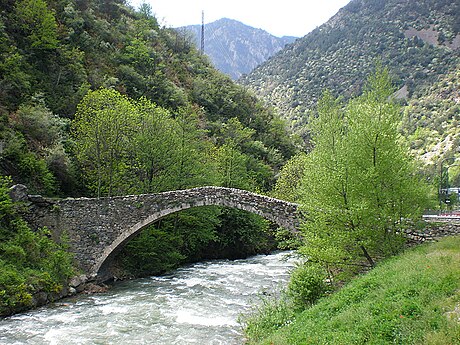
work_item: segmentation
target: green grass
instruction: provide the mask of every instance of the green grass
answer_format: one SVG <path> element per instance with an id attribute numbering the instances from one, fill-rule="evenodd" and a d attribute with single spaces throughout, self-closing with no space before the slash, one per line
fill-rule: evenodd
<path id="1" fill-rule="evenodd" d="M 288 315 L 286 311 L 274 315 L 264 315 L 263 307 L 260 314 L 251 317 L 247 320 L 246 329 L 250 344 L 381 344 L 430 344 L 449 345 L 460 344 L 460 237 L 450 237 L 439 242 L 414 248 L 399 256 L 388 259 L 370 272 L 355 279 L 335 294 L 322 299 L 314 306 L 292 316 L 283 322 L 277 319 L 283 314 Z M 287 325 L 276 328 L 266 320 L 271 318 L 275 319 L 277 323 Z M 289 303 L 282 302 L 277 308 L 290 308 Z"/>

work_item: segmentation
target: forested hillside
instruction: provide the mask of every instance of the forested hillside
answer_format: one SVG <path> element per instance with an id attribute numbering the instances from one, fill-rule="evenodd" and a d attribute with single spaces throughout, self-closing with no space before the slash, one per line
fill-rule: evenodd
<path id="1" fill-rule="evenodd" d="M 410 99 L 404 113 L 402 129 L 403 134 L 407 137 L 413 151 L 416 156 L 421 157 L 424 162 L 428 164 L 434 164 L 440 157 L 453 157 L 458 155 L 458 148 L 460 144 L 460 135 L 458 123 L 460 119 L 460 62 L 450 71 L 444 75 L 441 75 L 437 81 L 432 84 L 422 96 Z M 451 185 L 458 186 L 460 181 L 455 181 L 455 176 L 460 176 L 460 171 L 457 166 L 453 166 L 450 170 L 450 175 L 454 178 L 451 182 Z"/>
<path id="2" fill-rule="evenodd" d="M 257 29 L 246 25 L 238 21 L 226 18 L 224 18 L 205 25 L 205 54 L 208 55 L 216 68 L 236 79 L 252 71 L 255 67 L 264 62 L 276 53 L 284 48 L 286 44 L 294 42 L 296 38 L 288 36 L 280 37 L 276 37 L 261 29 Z M 180 28 L 177 30 L 185 30 L 191 33 L 196 46 L 200 48 L 201 36 L 201 25 L 193 25 Z"/>
<path id="3" fill-rule="evenodd" d="M 241 83 L 252 88 L 270 104 L 276 106 L 283 117 L 292 120 L 298 128 L 307 121 L 310 112 L 314 107 L 324 89 L 330 89 L 336 96 L 340 95 L 346 98 L 359 94 L 365 77 L 374 68 L 377 59 L 389 67 L 394 81 L 399 88 L 398 97 L 411 99 L 421 97 L 431 85 L 438 82 L 439 77 L 458 69 L 458 62 L 460 43 L 460 5 L 459 1 L 443 0 L 425 0 L 421 1 L 399 0 L 353 0 L 326 23 L 291 45 L 241 80 Z"/>
<path id="4" fill-rule="evenodd" d="M 2 210 L 0 236 L 0 266 L 9 268 L 0 272 L 0 314 L 7 313 L 36 304 L 31 296 L 45 286 L 57 293 L 62 292 L 66 279 L 72 272 L 67 266 L 61 269 L 57 260 L 48 251 L 62 255 L 49 244 L 46 230 L 33 235 L 25 224 L 16 222 L 18 206 L 11 206 L 6 187 L 16 183 L 26 184 L 30 192 L 50 196 L 105 196 L 156 192 L 206 185 L 219 185 L 267 192 L 272 187 L 278 168 L 295 152 L 295 146 L 286 129 L 286 124 L 247 91 L 216 70 L 185 36 L 174 30 L 160 26 L 148 4 L 136 10 L 126 6 L 124 0 L 19 0 L 1 0 L 0 16 L 0 170 L 2 177 L 2 204 L 9 207 Z M 164 219 L 129 244 L 119 260 L 119 266 L 130 275 L 163 272 L 181 263 L 207 257 L 239 257 L 273 248 L 274 240 L 269 225 L 259 217 L 234 210 L 211 207 L 186 211 Z M 36 271 L 48 274 L 37 284 Z M 29 260 L 37 255 L 50 260 Z M 35 248 L 30 242 L 41 244 L 43 248 Z M 59 263 L 68 264 L 67 258 Z"/>
<path id="5" fill-rule="evenodd" d="M 176 31 L 160 27 L 147 4 L 137 12 L 125 6 L 123 0 L 103 1 L 24 1 L 3 1 L 1 16 L 0 100 L 3 122 L 1 167 L 2 173 L 13 177 L 14 181 L 28 184 L 32 191 L 56 195 L 91 193 L 91 186 L 85 184 L 87 191 L 83 192 L 81 182 L 86 179 L 84 162 L 76 158 L 75 141 L 81 132 L 70 133 L 70 121 L 74 119 L 78 105 L 91 90 L 112 90 L 108 99 L 116 103 L 117 95 L 124 95 L 127 103 L 143 98 L 145 103 L 152 102 L 168 118 L 177 123 L 181 117 L 194 117 L 193 121 L 185 121 L 196 130 L 196 143 L 209 145 L 210 151 L 217 150 L 213 156 L 217 157 L 220 151 L 230 147 L 238 152 L 247 163 L 243 167 L 253 188 L 267 189 L 274 171 L 293 150 L 283 124 L 271 111 L 261 106 L 255 98 L 214 69 L 185 38 Z M 118 189 L 119 193 L 131 191 L 131 185 Z M 152 187 L 138 191 L 158 191 L 163 188 Z M 87 116 L 91 110 L 80 108 L 79 113 Z M 197 184 L 181 181 L 181 187 Z"/>

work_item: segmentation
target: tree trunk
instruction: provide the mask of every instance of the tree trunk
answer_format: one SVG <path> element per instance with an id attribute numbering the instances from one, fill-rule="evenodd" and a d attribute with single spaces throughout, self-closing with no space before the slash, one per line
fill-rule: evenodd
<path id="1" fill-rule="evenodd" d="M 366 249 L 362 244 L 360 247 L 363 252 L 363 253 L 365 257 L 368 261 L 371 267 L 375 267 L 375 263 L 369 254 Z"/>

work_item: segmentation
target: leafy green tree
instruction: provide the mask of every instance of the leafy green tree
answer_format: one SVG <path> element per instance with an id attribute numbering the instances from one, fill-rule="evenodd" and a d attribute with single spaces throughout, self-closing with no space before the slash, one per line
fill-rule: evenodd
<path id="1" fill-rule="evenodd" d="M 284 165 L 276 182 L 275 188 L 273 192 L 274 196 L 278 198 L 293 202 L 301 202 L 302 197 L 300 188 L 302 184 L 303 177 L 306 169 L 308 165 L 308 157 L 305 153 L 301 153 L 291 158 L 285 165 Z"/>
<path id="2" fill-rule="evenodd" d="M 301 250 L 313 261 L 340 267 L 357 267 L 365 262 L 372 267 L 376 259 L 396 252 L 402 245 L 402 233 L 407 221 L 418 216 L 428 201 L 427 186 L 417 177 L 414 164 L 409 155 L 406 147 L 402 146 L 398 129 L 400 118 L 400 108 L 391 98 L 393 91 L 387 70 L 378 67 L 376 74 L 370 77 L 363 95 L 350 101 L 345 107 L 327 91 L 318 105 L 318 116 L 311 121 L 310 127 L 314 149 L 306 156 L 301 187 L 301 200 L 307 219 L 302 226 L 306 244 Z"/>
<path id="3" fill-rule="evenodd" d="M 138 116 L 136 108 L 127 97 L 114 90 L 108 89 L 99 89 L 88 93 L 79 105 L 73 124 L 73 131 L 76 143 L 76 155 L 84 173 L 89 188 L 99 197 L 104 194 L 108 196 L 126 192 L 130 189 L 130 181 L 125 181 L 126 173 L 131 169 L 129 156 L 133 137 L 137 129 L 137 122 Z"/>
<path id="4" fill-rule="evenodd" d="M 248 159 L 248 157 L 239 151 L 234 145 L 229 144 L 225 144 L 216 149 L 216 158 L 218 178 L 218 184 L 225 187 L 245 189 L 251 189 L 252 186 L 246 166 Z"/>
<path id="5" fill-rule="evenodd" d="M 16 5 L 16 13 L 20 27 L 27 35 L 28 42 L 33 49 L 54 49 L 58 47 L 57 24 L 54 15 L 48 8 L 46 2 L 42 0 L 21 0 Z"/>
<path id="6" fill-rule="evenodd" d="M 179 109 L 175 117 L 176 127 L 175 125 L 176 144 L 175 161 L 176 161 L 174 174 L 175 182 L 173 188 L 177 189 L 181 189 L 189 187 L 194 187 L 205 184 L 212 184 L 215 179 L 214 173 L 211 166 L 211 162 L 210 153 L 212 149 L 212 145 L 205 140 L 205 132 L 200 128 L 198 115 L 192 107 L 188 107 Z"/>
<path id="7" fill-rule="evenodd" d="M 170 113 L 164 109 L 143 98 L 137 102 L 137 106 L 140 116 L 139 122 L 140 122 L 139 130 L 135 133 L 133 151 L 136 161 L 137 174 L 143 187 L 139 191 L 145 193 L 158 192 L 167 190 L 171 188 L 172 168 L 176 163 L 175 160 L 176 141 L 175 130 L 176 124 Z"/>

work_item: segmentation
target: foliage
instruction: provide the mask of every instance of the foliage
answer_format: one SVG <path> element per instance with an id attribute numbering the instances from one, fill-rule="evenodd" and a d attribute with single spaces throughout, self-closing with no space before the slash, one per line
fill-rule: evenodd
<path id="1" fill-rule="evenodd" d="M 44 159 L 40 158 L 38 154 L 29 151 L 24 137 L 10 130 L 3 131 L 3 150 L 0 156 L 0 160 L 5 168 L 4 170 L 12 175 L 17 180 L 19 180 L 28 185 L 31 191 L 45 194 L 46 195 L 53 195 L 56 191 L 56 182 L 55 178 L 49 170 Z"/>
<path id="2" fill-rule="evenodd" d="M 190 109 L 181 109 L 175 118 L 165 109 L 157 106 L 144 98 L 136 102 L 114 90 L 102 89 L 88 93 L 78 109 L 73 125 L 73 130 L 76 146 L 77 158 L 85 174 L 88 188 L 98 196 L 138 192 L 156 192 L 191 187 L 212 181 L 212 177 L 204 167 L 207 163 L 207 156 L 199 153 L 206 150 L 206 143 L 201 141 L 202 132 L 199 128 L 195 113 Z"/>
<path id="3" fill-rule="evenodd" d="M 198 260 L 204 257 L 210 242 L 217 239 L 215 227 L 220 223 L 219 217 L 220 211 L 217 207 L 202 207 L 200 208 L 192 209 L 168 216 L 155 224 L 150 226 L 145 230 L 136 238 L 130 241 L 126 247 L 122 251 L 120 260 L 123 268 L 134 274 L 147 275 L 164 273 L 176 268 L 185 262 L 189 262 Z"/>
<path id="4" fill-rule="evenodd" d="M 459 237 L 444 239 L 437 243 L 418 247 L 384 262 L 368 273 L 354 280 L 333 295 L 319 300 L 317 304 L 290 317 L 291 322 L 285 327 L 278 327 L 274 322 L 265 324 L 254 336 L 249 331 L 250 344 L 323 344 L 327 343 L 340 344 L 454 344 L 460 342 L 460 327 L 457 321 L 458 313 L 460 272 Z"/>
<path id="5" fill-rule="evenodd" d="M 131 147 L 131 140 L 136 130 L 135 108 L 127 97 L 114 90 L 106 89 L 101 89 L 87 94 L 79 106 L 73 123 L 76 143 L 77 158 L 82 165 L 87 179 L 89 189 L 93 190 L 97 196 L 105 195 L 109 196 L 123 193 L 124 174 L 129 167 L 127 160 L 128 153 Z"/>
<path id="6" fill-rule="evenodd" d="M 287 290 L 287 294 L 292 301 L 293 307 L 298 310 L 302 310 L 306 309 L 317 302 L 317 300 L 325 295 L 329 291 L 330 287 L 327 281 L 328 273 L 322 266 L 316 263 L 311 263 L 307 261 L 296 268 L 291 275 L 290 281 Z"/>
<path id="7" fill-rule="evenodd" d="M 299 163 L 288 165 L 288 178 L 299 169 L 292 169 L 300 163 L 304 164 L 299 190 L 290 192 L 300 194 L 299 199 L 307 219 L 302 226 L 305 243 L 301 250 L 311 261 L 320 263 L 340 280 L 345 278 L 348 273 L 359 271 L 362 266 L 374 266 L 376 259 L 391 255 L 401 249 L 403 241 L 401 235 L 407 225 L 407 221 L 418 216 L 425 206 L 428 199 L 427 188 L 415 173 L 415 167 L 409 156 L 406 148 L 401 144 L 398 132 L 399 116 L 399 108 L 391 99 L 392 90 L 387 70 L 379 69 L 369 79 L 364 95 L 351 100 L 345 107 L 327 91 L 318 105 L 318 116 L 312 119 L 310 124 L 312 140 L 315 148 L 306 156 L 297 158 Z M 281 178 L 281 183 L 285 184 L 286 178 Z"/>
<path id="8" fill-rule="evenodd" d="M 17 205 L 13 203 L 9 197 L 8 190 L 9 179 L 1 176 L 0 181 L 0 268 L 0 315 L 6 315 L 33 306 L 33 295 L 39 292 L 54 294 L 60 293 L 70 277 L 74 275 L 71 256 L 66 252 L 66 248 L 49 238 L 49 233 L 46 229 L 42 229 L 38 232 L 33 232 L 27 225 L 16 213 Z"/>
<path id="9" fill-rule="evenodd" d="M 438 178 L 440 161 L 445 158 L 458 157 L 458 147 L 460 140 L 460 133 L 458 129 L 458 123 L 460 119 L 459 105 L 457 101 L 458 97 L 458 87 L 460 76 L 460 66 L 458 63 L 453 66 L 449 72 L 444 75 L 435 83 L 433 83 L 421 97 L 409 101 L 407 106 L 404 110 L 403 121 L 401 127 L 401 131 L 409 144 L 414 156 L 420 157 L 426 165 L 425 170 L 427 175 L 433 180 Z M 458 173 L 453 169 L 448 171 L 451 179 L 451 186 L 457 186 Z"/>
<path id="10" fill-rule="evenodd" d="M 64 121 L 53 115 L 49 109 L 44 106 L 43 101 L 39 99 L 35 104 L 22 104 L 15 113 L 11 114 L 9 120 L 13 128 L 24 134 L 32 150 L 38 152 L 43 152 L 44 149 L 51 147 L 61 139 L 62 129 L 64 126 Z"/>
<path id="11" fill-rule="evenodd" d="M 56 48 L 58 43 L 57 32 L 57 24 L 53 14 L 47 7 L 46 1 L 41 0 L 22 0 L 17 3 L 15 10 L 18 17 L 18 21 L 20 24 L 20 29 L 24 30 L 31 47 L 35 49 L 52 49 Z"/>
<path id="12" fill-rule="evenodd" d="M 268 252 L 276 247 L 268 222 L 259 216 L 245 211 L 229 208 L 222 208 L 220 216 L 220 223 L 216 230 L 217 237 L 214 242 L 210 244 L 206 251 L 206 256 L 212 258 L 226 257 L 234 259 L 238 258 L 242 258 L 259 253 L 264 253 Z"/>
<path id="13" fill-rule="evenodd" d="M 140 234 L 137 238 L 130 241 L 124 249 L 120 256 L 122 267 L 133 275 L 137 276 L 157 274 L 162 274 L 176 268 L 185 261 L 186 257 L 181 253 L 179 248 L 183 243 L 180 236 L 164 230 L 158 229 L 154 226 L 150 226 Z"/>
<path id="14" fill-rule="evenodd" d="M 302 183 L 302 179 L 305 173 L 305 169 L 310 166 L 308 166 L 308 157 L 305 153 L 301 153 L 289 159 L 283 167 L 277 180 L 274 191 L 274 197 L 293 202 L 299 202 L 302 197 L 300 187 Z"/>
<path id="15" fill-rule="evenodd" d="M 145 99 L 140 99 L 138 106 L 140 114 L 140 125 L 134 136 L 134 145 L 135 155 L 137 159 L 136 173 L 143 186 L 140 191 L 145 193 L 163 191 L 172 189 L 171 178 L 173 174 L 171 170 L 176 163 L 176 158 L 177 138 L 176 133 L 177 125 L 168 111 L 156 106 Z M 141 148 L 140 150 L 135 148 Z"/>
<path id="16" fill-rule="evenodd" d="M 246 166 L 248 157 L 239 151 L 235 146 L 224 144 L 216 150 L 216 158 L 218 177 L 218 184 L 230 188 L 251 189 L 251 184 Z"/>

